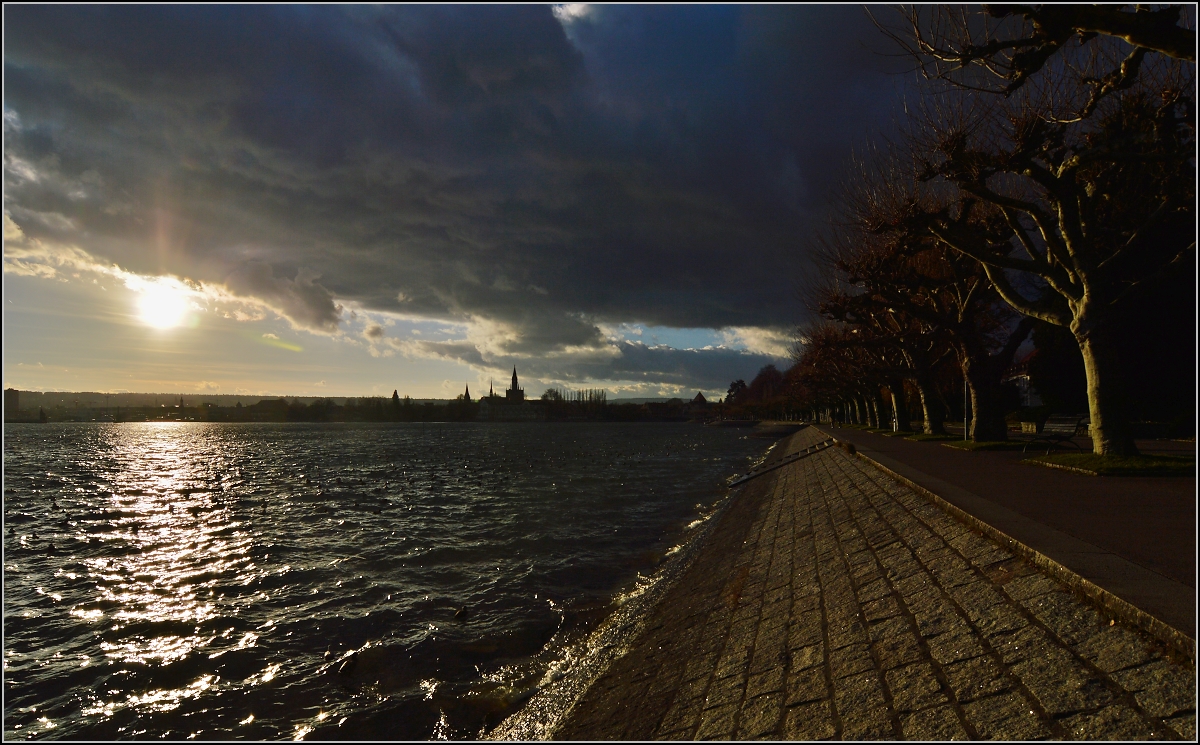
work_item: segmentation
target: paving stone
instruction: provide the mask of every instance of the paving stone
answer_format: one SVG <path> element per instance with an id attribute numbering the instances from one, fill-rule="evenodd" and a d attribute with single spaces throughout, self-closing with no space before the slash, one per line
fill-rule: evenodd
<path id="1" fill-rule="evenodd" d="M 862 611 L 864 619 L 870 623 L 898 616 L 901 612 L 898 604 L 893 596 L 887 596 L 863 605 Z"/>
<path id="2" fill-rule="evenodd" d="M 973 725 L 982 739 L 1013 740 L 1024 740 L 1043 739 L 1051 736 L 1052 732 L 1039 718 L 1035 711 L 1023 697 L 1016 693 L 1005 693 L 962 704 L 968 721 Z"/>
<path id="3" fill-rule="evenodd" d="M 899 719 L 904 739 L 922 741 L 942 741 L 971 739 L 951 707 L 946 705 L 921 711 L 903 713 Z"/>
<path id="4" fill-rule="evenodd" d="M 747 606 L 735 611 L 729 631 L 729 636 L 732 641 L 744 641 L 752 644 L 757 627 L 761 609 L 756 606 Z"/>
<path id="5" fill-rule="evenodd" d="M 833 677 L 837 686 L 836 680 L 869 671 L 874 670 L 874 663 L 870 655 L 868 644 L 854 644 L 832 650 L 830 654 L 830 663 Z"/>
<path id="6" fill-rule="evenodd" d="M 939 664 L 944 666 L 956 662 L 973 658 L 984 654 L 984 650 L 977 639 L 969 633 L 956 633 L 954 634 L 944 634 L 927 639 L 927 644 L 931 655 Z"/>
<path id="7" fill-rule="evenodd" d="M 853 572 L 853 580 L 857 585 L 862 586 L 883 578 L 883 576 L 877 567 L 860 567 Z"/>
<path id="8" fill-rule="evenodd" d="M 1060 720 L 1060 724 L 1071 738 L 1076 739 L 1132 740 L 1151 739 L 1155 733 L 1150 724 L 1135 711 L 1127 706 L 1117 704 L 1105 707 L 1098 711 L 1074 715 Z"/>
<path id="9" fill-rule="evenodd" d="M 1098 634 L 1103 627 L 1101 618 L 1097 610 L 1083 604 L 1070 594 L 1059 591 L 1024 601 L 1024 605 L 1057 636 L 1068 645 L 1079 644 Z"/>
<path id="10" fill-rule="evenodd" d="M 928 664 L 920 663 L 886 671 L 885 680 L 892 697 L 894 708 L 898 711 L 914 711 L 945 702 L 947 697 L 941 692 L 941 686 Z"/>
<path id="11" fill-rule="evenodd" d="M 1036 626 L 1031 625 L 1022 628 L 1014 632 L 994 635 L 988 641 L 1000 656 L 1004 663 L 1009 664 L 1026 659 L 1035 659 L 1049 652 L 1051 642 L 1045 632 Z"/>
<path id="12" fill-rule="evenodd" d="M 748 700 L 742 708 L 738 726 L 737 737 L 741 739 L 753 739 L 776 733 L 784 712 L 782 700 L 782 694 L 775 693 L 756 697 Z"/>
<path id="13" fill-rule="evenodd" d="M 860 609 L 853 585 L 844 571 L 844 567 L 837 565 L 822 572 L 823 592 L 823 606 L 825 614 L 827 620 L 844 620 L 858 617 Z"/>
<path id="14" fill-rule="evenodd" d="M 1053 592 L 1061 591 L 1062 587 L 1059 583 L 1042 574 L 1033 574 L 1028 576 L 1018 578 L 1004 584 L 1004 592 L 1014 599 L 1020 601 Z"/>
<path id="15" fill-rule="evenodd" d="M 788 709 L 784 720 L 783 731 L 783 738 L 789 740 L 813 740 L 832 739 L 836 733 L 829 709 L 827 700 L 799 705 Z"/>
<path id="16" fill-rule="evenodd" d="M 1136 629 L 1107 625 L 1096 611 L 1037 569 L 965 527 L 917 495 L 837 448 L 792 463 L 744 488 L 706 539 L 712 542 L 674 584 L 625 652 L 585 693 L 551 734 L 558 739 L 894 739 L 999 739 L 1195 737 L 1195 675 L 1193 667 L 1164 658 L 1159 645 Z M 823 435 L 805 429 L 791 441 L 793 447 Z"/>
<path id="17" fill-rule="evenodd" d="M 936 589 L 938 586 L 931 576 L 922 569 L 908 576 L 897 578 L 893 578 L 889 576 L 894 587 L 900 592 L 903 597 L 910 597 L 928 589 Z"/>
<path id="18" fill-rule="evenodd" d="M 831 649 L 835 649 L 856 644 L 864 644 L 870 640 L 860 618 L 852 617 L 847 619 L 830 619 L 827 630 L 828 642 Z"/>
<path id="19" fill-rule="evenodd" d="M 983 610 L 975 621 L 976 628 L 986 636 L 1015 631 L 1029 624 L 1025 616 L 1010 604 L 1002 603 L 990 607 Z"/>
<path id="20" fill-rule="evenodd" d="M 674 698 L 680 690 L 682 681 L 679 674 L 660 669 L 655 677 L 651 679 L 651 684 L 647 696 L 654 696 L 666 695 L 670 698 Z"/>
<path id="21" fill-rule="evenodd" d="M 1135 693 L 1136 700 L 1146 713 L 1156 717 L 1167 717 L 1196 709 L 1196 686 L 1194 669 L 1172 664 L 1166 660 L 1158 659 L 1135 668 L 1114 673 L 1113 677 L 1124 689 Z"/>
<path id="22" fill-rule="evenodd" d="M 693 703 L 702 704 L 710 680 L 708 676 L 701 678 L 697 678 L 690 680 L 680 682 L 676 690 L 674 705 L 679 704 L 683 705 Z"/>
<path id="23" fill-rule="evenodd" d="M 735 721 L 739 708 L 737 704 L 729 704 L 724 706 L 707 710 L 702 713 L 700 723 L 695 735 L 695 740 L 731 740 L 735 727 Z"/>
<path id="24" fill-rule="evenodd" d="M 709 686 L 704 704 L 705 709 L 740 703 L 745 690 L 744 680 L 739 676 L 735 675 L 715 680 Z"/>
<path id="25" fill-rule="evenodd" d="M 896 616 L 875 624 L 872 624 L 870 628 L 870 639 L 873 641 L 879 641 L 897 635 L 907 635 L 912 633 L 912 627 L 908 620 L 900 616 Z"/>
<path id="26" fill-rule="evenodd" d="M 884 670 L 899 667 L 921 659 L 923 655 L 916 637 L 909 627 L 903 631 L 872 643 L 872 648 Z"/>
<path id="27" fill-rule="evenodd" d="M 779 692 L 783 690 L 785 671 L 783 665 L 772 670 L 755 675 L 751 675 L 747 682 L 746 689 L 746 698 L 756 697 L 762 694 Z"/>
<path id="28" fill-rule="evenodd" d="M 882 578 L 873 581 L 859 588 L 858 593 L 859 602 L 866 603 L 888 597 L 892 595 L 892 590 Z"/>
<path id="29" fill-rule="evenodd" d="M 786 666 L 789 656 L 785 645 L 781 642 L 769 640 L 763 646 L 755 648 L 753 660 L 748 670 L 749 675 L 756 675 L 776 669 L 782 669 Z"/>
<path id="30" fill-rule="evenodd" d="M 947 603 L 940 598 L 940 593 L 930 593 L 938 599 L 933 601 L 923 600 L 919 597 L 906 599 L 906 603 L 916 619 L 919 633 L 926 638 L 937 636 L 943 634 L 966 634 L 971 633 L 970 628 L 959 614 Z"/>
<path id="31" fill-rule="evenodd" d="M 1150 661 L 1156 656 L 1143 636 L 1136 634 L 1121 626 L 1114 626 L 1103 627 L 1100 632 L 1090 638 L 1076 648 L 1078 653 L 1102 669 L 1110 673 L 1144 664 Z"/>
<path id="32" fill-rule="evenodd" d="M 1092 674 L 1066 651 L 1057 648 L 1049 650 L 1047 654 L 1016 663 L 1009 669 L 1036 698 L 1051 717 L 1100 707 L 1111 702 L 1115 698 L 1102 679 Z"/>
<path id="33" fill-rule="evenodd" d="M 702 656 L 694 657 L 689 660 L 685 668 L 683 676 L 684 680 L 690 680 L 702 677 L 707 681 L 707 679 L 715 669 L 718 658 L 716 654 L 708 654 Z"/>
<path id="34" fill-rule="evenodd" d="M 1174 731 L 1184 739 L 1194 741 L 1196 740 L 1195 713 L 1190 713 L 1167 719 L 1166 722 Z"/>
<path id="35" fill-rule="evenodd" d="M 885 709 L 883 694 L 877 675 L 871 672 L 836 681 L 834 687 L 834 703 L 843 724 L 843 739 L 879 739 L 896 737 Z"/>
<path id="36" fill-rule="evenodd" d="M 829 695 L 824 667 L 814 667 L 805 670 L 789 674 L 786 684 L 787 697 L 785 703 L 789 707 L 795 704 L 828 699 Z"/>
<path id="37" fill-rule="evenodd" d="M 975 566 L 982 569 L 1003 561 L 1008 561 L 1012 559 L 1013 555 L 1007 551 L 996 546 L 993 546 L 970 557 L 970 562 Z"/>
<path id="38" fill-rule="evenodd" d="M 790 601 L 790 589 L 786 586 L 787 580 L 787 576 L 785 573 L 778 584 L 780 585 L 777 589 L 769 590 L 764 599 L 764 607 L 773 605 L 778 602 L 785 602 Z"/>
<path id="39" fill-rule="evenodd" d="M 817 644 L 806 647 L 795 649 L 790 652 L 790 666 L 792 671 L 799 672 L 824 663 L 824 653 L 822 645 Z"/>
<path id="40" fill-rule="evenodd" d="M 978 581 L 977 576 L 974 572 L 963 570 L 947 570 L 934 573 L 938 582 L 942 587 L 951 588 L 963 586 Z"/>
<path id="41" fill-rule="evenodd" d="M 722 678 L 732 675 L 739 675 L 744 674 L 751 658 L 751 642 L 743 642 L 727 647 L 716 667 L 715 678 Z"/>
<path id="42" fill-rule="evenodd" d="M 980 656 L 942 667 L 943 672 L 946 676 L 952 692 L 956 700 L 962 702 L 971 701 L 1011 690 L 1012 684 L 992 659 L 986 656 Z"/>
<path id="43" fill-rule="evenodd" d="M 801 588 L 794 586 L 795 594 L 798 596 L 793 599 L 791 613 L 794 616 L 800 616 L 809 612 L 815 612 L 819 614 L 820 606 L 819 587 L 814 581 L 811 594 L 806 594 L 801 592 Z"/>
<path id="44" fill-rule="evenodd" d="M 989 609 L 1006 601 L 1000 591 L 988 582 L 977 581 L 969 584 L 946 589 L 950 595 L 972 621 L 977 621 Z"/>
<path id="45" fill-rule="evenodd" d="M 926 567 L 937 576 L 944 572 L 963 571 L 969 571 L 970 565 L 954 552 L 949 550 L 943 550 L 932 556 L 926 558 L 924 562 Z"/>
<path id="46" fill-rule="evenodd" d="M 694 739 L 691 736 L 691 728 L 672 731 L 660 734 L 656 733 L 653 739 L 657 741 L 677 741 Z"/>

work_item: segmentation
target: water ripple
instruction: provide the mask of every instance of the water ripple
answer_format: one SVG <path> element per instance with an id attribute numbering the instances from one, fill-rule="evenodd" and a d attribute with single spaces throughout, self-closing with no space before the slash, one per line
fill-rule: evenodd
<path id="1" fill-rule="evenodd" d="M 618 604 L 641 592 L 657 564 L 701 525 L 723 494 L 722 481 L 765 448 L 731 430 L 682 425 L 248 425 L 149 423 L 5 425 L 5 738 L 84 738 L 415 739 L 472 737 L 504 716 L 569 663 L 570 644 Z"/>

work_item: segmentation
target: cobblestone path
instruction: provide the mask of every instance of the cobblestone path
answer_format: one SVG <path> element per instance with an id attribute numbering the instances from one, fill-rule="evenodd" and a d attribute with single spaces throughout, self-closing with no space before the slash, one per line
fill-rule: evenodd
<path id="1" fill-rule="evenodd" d="M 839 448 L 829 448 L 750 482 L 695 561 L 655 609 L 643 632 L 590 688 L 553 732 L 554 739 L 1195 739 L 1195 669 L 1192 661 L 1172 658 L 1153 637 L 1111 621 L 1039 571 L 958 522 L 904 486 Z M 787 453 L 802 450 L 825 436 L 808 428 L 787 441 Z"/>

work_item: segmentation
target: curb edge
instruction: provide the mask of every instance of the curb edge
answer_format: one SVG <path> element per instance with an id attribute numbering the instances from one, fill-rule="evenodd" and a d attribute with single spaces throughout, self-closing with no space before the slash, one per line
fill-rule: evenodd
<path id="1" fill-rule="evenodd" d="M 1047 556 L 965 511 L 922 486 L 882 465 L 860 451 L 856 455 L 887 475 L 903 484 L 967 526 L 986 535 L 1050 574 L 1055 579 L 1083 595 L 1095 604 L 1115 617 L 1144 631 L 1187 657 L 1190 661 L 1195 662 L 1195 640 L 1184 633 L 1106 590 Z"/>

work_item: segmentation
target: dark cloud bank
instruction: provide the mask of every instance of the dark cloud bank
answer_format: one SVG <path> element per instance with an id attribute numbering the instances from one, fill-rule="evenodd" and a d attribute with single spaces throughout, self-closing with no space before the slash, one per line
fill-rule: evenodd
<path id="1" fill-rule="evenodd" d="M 560 22 L 550 6 L 342 7 L 294 6 L 10 6 L 5 9 L 6 210 L 30 238 L 80 245 L 99 258 L 142 273 L 172 272 L 260 298 L 305 328 L 328 332 L 349 323 L 338 302 L 410 315 L 469 322 L 484 319 L 509 331 L 496 345 L 409 346 L 406 351 L 450 357 L 488 368 L 524 359 L 532 374 L 562 380 L 615 379 L 714 384 L 749 373 L 770 358 L 725 350 L 690 351 L 607 341 L 597 325 L 633 322 L 676 327 L 759 327 L 784 331 L 802 319 L 795 291 L 807 233 L 822 216 L 849 152 L 890 119 L 901 83 L 885 42 L 859 7 L 602 7 L 574 20 Z M 380 342 L 383 329 L 372 327 L 366 338 Z"/>

